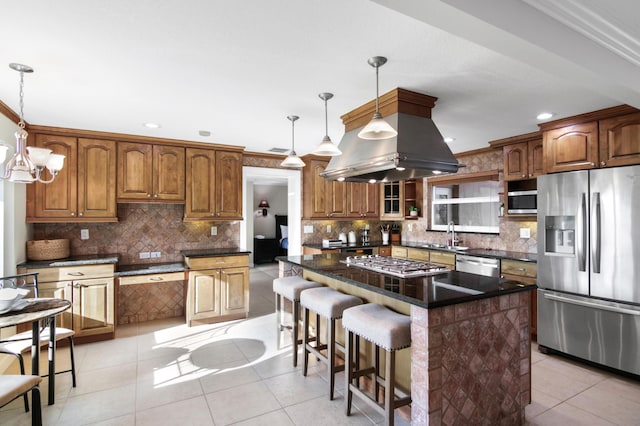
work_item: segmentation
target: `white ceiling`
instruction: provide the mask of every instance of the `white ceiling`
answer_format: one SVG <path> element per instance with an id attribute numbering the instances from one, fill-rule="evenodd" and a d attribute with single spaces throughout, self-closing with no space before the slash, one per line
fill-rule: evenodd
<path id="1" fill-rule="evenodd" d="M 450 145 L 454 153 L 484 147 L 490 140 L 536 131 L 538 112 L 549 110 L 557 114 L 555 119 L 624 103 L 640 108 L 640 48 L 640 2 L 629 0 L 603 2 L 596 0 L 493 0 L 485 3 L 472 0 L 347 0 L 246 0 L 242 1 L 180 0 L 25 0 L 4 2 L 0 35 L 4 65 L 0 63 L 0 100 L 18 112 L 18 74 L 7 67 L 10 61 L 31 65 L 36 72 L 25 77 L 25 120 L 34 124 L 163 137 L 245 146 L 248 151 L 267 152 L 271 147 L 291 148 L 291 125 L 286 115 L 300 115 L 295 131 L 296 150 L 301 156 L 313 150 L 324 134 L 324 107 L 319 92 L 333 92 L 336 96 L 329 103 L 329 134 L 336 144 L 344 133 L 339 116 L 375 98 L 375 71 L 366 63 L 369 56 L 382 55 L 390 60 L 380 71 L 380 93 L 399 87 L 439 97 L 432 117 L 444 135 L 456 138 Z M 146 129 L 144 122 L 160 123 L 160 129 Z M 198 130 L 211 130 L 211 137 L 199 137 Z"/>

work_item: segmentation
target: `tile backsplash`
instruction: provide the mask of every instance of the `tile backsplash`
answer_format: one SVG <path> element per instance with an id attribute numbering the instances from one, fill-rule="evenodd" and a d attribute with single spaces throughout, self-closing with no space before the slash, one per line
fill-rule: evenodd
<path id="1" fill-rule="evenodd" d="M 159 204 L 118 204 L 119 223 L 72 223 L 34 224 L 34 239 L 46 239 L 67 238 L 71 240 L 71 255 L 119 253 L 121 265 L 150 263 L 183 262 L 181 250 L 212 248 L 239 247 L 240 222 L 183 222 L 184 205 Z M 162 257 L 151 259 L 139 259 L 139 252 L 160 252 Z M 89 239 L 82 241 L 80 237 L 82 228 L 89 230 Z M 210 226 L 217 226 L 217 236 L 210 236 Z"/>

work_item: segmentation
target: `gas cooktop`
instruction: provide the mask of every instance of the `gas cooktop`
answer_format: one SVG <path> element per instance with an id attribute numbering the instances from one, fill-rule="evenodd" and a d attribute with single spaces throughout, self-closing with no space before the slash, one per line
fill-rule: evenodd
<path id="1" fill-rule="evenodd" d="M 407 278 L 434 275 L 450 271 L 450 269 L 442 266 L 415 260 L 375 255 L 367 255 L 363 256 L 348 256 L 346 259 L 339 262 L 352 266 L 368 270 L 392 275 L 403 278 Z"/>

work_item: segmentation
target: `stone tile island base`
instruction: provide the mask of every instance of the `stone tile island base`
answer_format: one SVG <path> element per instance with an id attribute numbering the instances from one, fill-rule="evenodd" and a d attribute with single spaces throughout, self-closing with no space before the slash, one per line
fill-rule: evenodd
<path id="1" fill-rule="evenodd" d="M 529 311 L 531 290 L 428 309 L 411 304 L 412 334 L 410 378 L 411 384 L 411 424 L 416 425 L 523 425 L 525 421 L 525 406 L 531 402 L 530 315 Z M 302 275 L 305 269 L 280 261 L 280 276 Z M 339 290 L 347 292 L 348 286 L 341 286 Z"/>
<path id="2" fill-rule="evenodd" d="M 525 406 L 530 403 L 530 358 L 529 311 L 531 292 L 527 291 L 437 308 L 427 309 L 416 306 L 411 306 L 412 326 L 411 388 L 412 396 L 412 425 L 451 425 L 456 424 L 517 425 L 525 423 Z"/>

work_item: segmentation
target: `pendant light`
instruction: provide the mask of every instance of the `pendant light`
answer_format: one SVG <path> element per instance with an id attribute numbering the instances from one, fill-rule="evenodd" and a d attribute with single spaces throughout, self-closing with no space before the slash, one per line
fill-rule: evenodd
<path id="1" fill-rule="evenodd" d="M 16 140 L 16 149 L 15 153 L 7 163 L 4 172 L 0 177 L 15 183 L 32 183 L 37 181 L 45 184 L 53 182 L 57 174 L 63 167 L 65 155 L 52 154 L 52 150 L 46 148 L 34 147 L 26 147 L 28 133 L 24 130 L 25 126 L 23 109 L 24 103 L 24 73 L 30 73 L 34 71 L 30 66 L 16 63 L 10 63 L 8 67 L 20 73 L 20 86 L 19 97 L 20 119 L 18 124 L 20 129 L 14 133 Z M 4 162 L 8 148 L 5 146 L 0 146 L 0 163 Z M 45 167 L 49 172 L 52 177 L 48 180 L 42 179 L 43 173 Z"/>
<path id="2" fill-rule="evenodd" d="M 335 156 L 343 154 L 336 145 L 334 145 L 328 135 L 328 124 L 327 105 L 327 101 L 333 97 L 332 93 L 323 92 L 318 95 L 324 101 L 325 107 L 325 135 L 321 143 L 312 153 L 313 154 L 321 156 Z"/>
<path id="3" fill-rule="evenodd" d="M 378 140 L 390 138 L 396 136 L 398 133 L 390 124 L 385 121 L 379 111 L 379 99 L 378 76 L 378 69 L 387 62 L 387 58 L 379 56 L 375 56 L 368 60 L 369 65 L 370 65 L 376 69 L 376 110 L 370 122 L 358 133 L 358 137 L 368 140 Z"/>
<path id="4" fill-rule="evenodd" d="M 286 117 L 292 122 L 292 148 L 288 156 L 280 165 L 280 166 L 284 167 L 301 168 L 305 166 L 305 164 L 297 155 L 295 151 L 294 142 L 294 128 L 295 122 L 300 117 L 293 115 Z"/>

